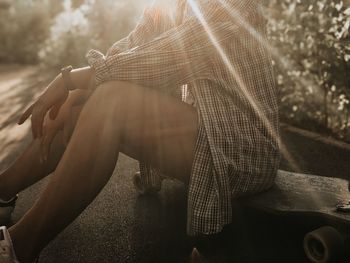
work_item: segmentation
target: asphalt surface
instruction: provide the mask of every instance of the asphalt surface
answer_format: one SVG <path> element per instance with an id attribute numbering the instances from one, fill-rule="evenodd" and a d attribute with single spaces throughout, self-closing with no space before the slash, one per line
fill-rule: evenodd
<path id="1" fill-rule="evenodd" d="M 162 262 L 181 261 L 181 253 L 179 253 L 179 245 L 185 238 L 185 189 L 183 185 L 172 181 L 164 183 L 163 189 L 159 195 L 154 197 L 139 197 L 132 186 L 131 175 L 137 171 L 137 163 L 133 160 L 124 156 L 121 156 L 116 170 L 109 182 L 103 190 L 89 207 L 43 251 L 40 257 L 40 262 L 64 262 Z M 44 188 L 49 178 L 21 193 L 16 209 L 13 215 L 13 221 L 17 222 L 40 195 L 40 191 Z M 169 256 L 169 261 L 165 259 Z"/>

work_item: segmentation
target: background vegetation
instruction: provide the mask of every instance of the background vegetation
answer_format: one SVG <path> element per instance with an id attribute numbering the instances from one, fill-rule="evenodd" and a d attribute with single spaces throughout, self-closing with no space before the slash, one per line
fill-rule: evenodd
<path id="1" fill-rule="evenodd" d="M 268 33 L 273 51 L 277 80 L 280 93 L 281 117 L 284 121 L 301 127 L 331 135 L 346 141 L 350 141 L 350 13 L 350 0 L 267 0 L 265 6 L 265 13 L 269 21 Z M 132 28 L 148 0 L 105 0 L 101 1 L 89 0 L 56 1 L 52 0 L 32 0 L 12 1 L 8 5 L 6 0 L 0 0 L 0 63 L 39 63 L 51 68 L 69 64 L 78 66 L 86 64 L 84 56 L 91 47 L 105 51 L 114 42 L 127 34 Z"/>
<path id="2" fill-rule="evenodd" d="M 72 64 L 76 66 L 86 64 L 85 57 L 86 52 L 92 48 L 97 48 L 104 51 L 117 40 L 126 35 L 132 28 L 136 22 L 145 4 L 151 1 L 146 0 L 123 0 L 119 1 L 109 0 L 98 1 L 92 0 L 66 0 L 62 1 L 48 0 L 28 0 L 14 1 L 0 0 L 0 19 L 0 63 L 42 63 L 51 67 L 58 67 L 64 64 Z M 7 2 L 11 2 L 8 5 L 2 4 Z"/>
<path id="3" fill-rule="evenodd" d="M 268 10 L 269 22 L 269 33 L 271 45 L 276 49 L 277 56 L 275 58 L 278 84 L 280 93 L 281 117 L 286 121 L 305 128 L 332 135 L 350 142 L 350 106 L 349 102 L 350 96 L 350 36 L 349 32 L 350 22 L 350 8 L 349 1 L 333 0 L 303 1 L 297 0 L 275 0 L 269 2 Z"/>

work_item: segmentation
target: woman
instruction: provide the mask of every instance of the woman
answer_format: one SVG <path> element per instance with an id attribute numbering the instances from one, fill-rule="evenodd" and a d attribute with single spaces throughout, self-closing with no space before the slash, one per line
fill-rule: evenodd
<path id="1" fill-rule="evenodd" d="M 192 236 L 217 233 L 232 221 L 231 200 L 239 196 L 252 194 L 268 189 L 273 183 L 279 162 L 278 141 L 278 115 L 276 94 L 270 56 L 266 47 L 265 23 L 256 0 L 179 0 L 172 8 L 171 1 L 159 0 L 146 10 L 140 22 L 129 36 L 113 45 L 105 56 L 94 50 L 89 52 L 87 56 L 90 66 L 76 70 L 64 69 L 48 87 L 44 93 L 21 117 L 20 124 L 31 116 L 34 141 L 16 162 L 0 176 L 1 198 L 8 201 L 20 191 L 54 171 L 52 178 L 39 199 L 20 221 L 8 230 L 2 227 L 3 237 L 0 246 L 7 248 L 0 256 L 0 262 L 31 262 L 52 239 L 79 215 L 101 190 L 111 176 L 118 158 L 118 153 L 122 152 L 140 161 L 141 174 L 136 184 L 142 192 L 159 190 L 161 173 L 189 184 L 188 214 L 188 234 Z M 186 84 L 196 103 L 193 107 L 168 95 L 171 89 Z M 63 142 L 72 134 L 66 147 Z"/>

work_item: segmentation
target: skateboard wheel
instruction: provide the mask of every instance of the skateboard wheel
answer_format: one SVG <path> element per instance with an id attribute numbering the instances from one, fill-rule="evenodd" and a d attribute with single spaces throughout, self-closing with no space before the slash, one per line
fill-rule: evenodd
<path id="1" fill-rule="evenodd" d="M 325 226 L 320 228 L 306 234 L 304 238 L 304 250 L 306 255 L 311 262 L 316 263 L 328 263 L 335 262 L 339 257 L 342 253 L 344 245 L 344 241 L 342 235 L 334 228 L 329 226 Z"/>

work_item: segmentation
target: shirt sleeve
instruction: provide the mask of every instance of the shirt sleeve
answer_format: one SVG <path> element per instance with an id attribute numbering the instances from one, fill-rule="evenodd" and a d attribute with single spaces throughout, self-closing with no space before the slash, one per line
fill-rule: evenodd
<path id="1" fill-rule="evenodd" d="M 230 16 L 227 10 L 209 3 L 205 8 L 200 9 L 200 14 L 186 21 L 182 25 L 173 28 L 169 30 L 147 43 L 121 53 L 107 57 L 98 51 L 92 50 L 88 53 L 89 64 L 95 68 L 97 86 L 106 81 L 116 80 L 132 82 L 143 86 L 159 88 L 185 84 L 197 79 L 208 79 L 212 78 L 212 70 L 210 66 L 211 58 L 214 53 L 220 56 L 220 48 L 222 43 L 237 35 L 239 31 L 239 27 Z M 243 4 L 239 8 L 247 7 Z M 192 7 L 196 13 L 196 7 Z M 221 1 L 213 1 L 216 3 Z"/>
<path id="2" fill-rule="evenodd" d="M 166 14 L 164 13 L 155 1 L 151 6 L 146 7 L 140 20 L 132 31 L 128 36 L 113 44 L 111 48 L 107 52 L 107 56 L 112 56 L 120 53 L 127 50 L 146 43 L 168 29 L 172 26 Z"/>

